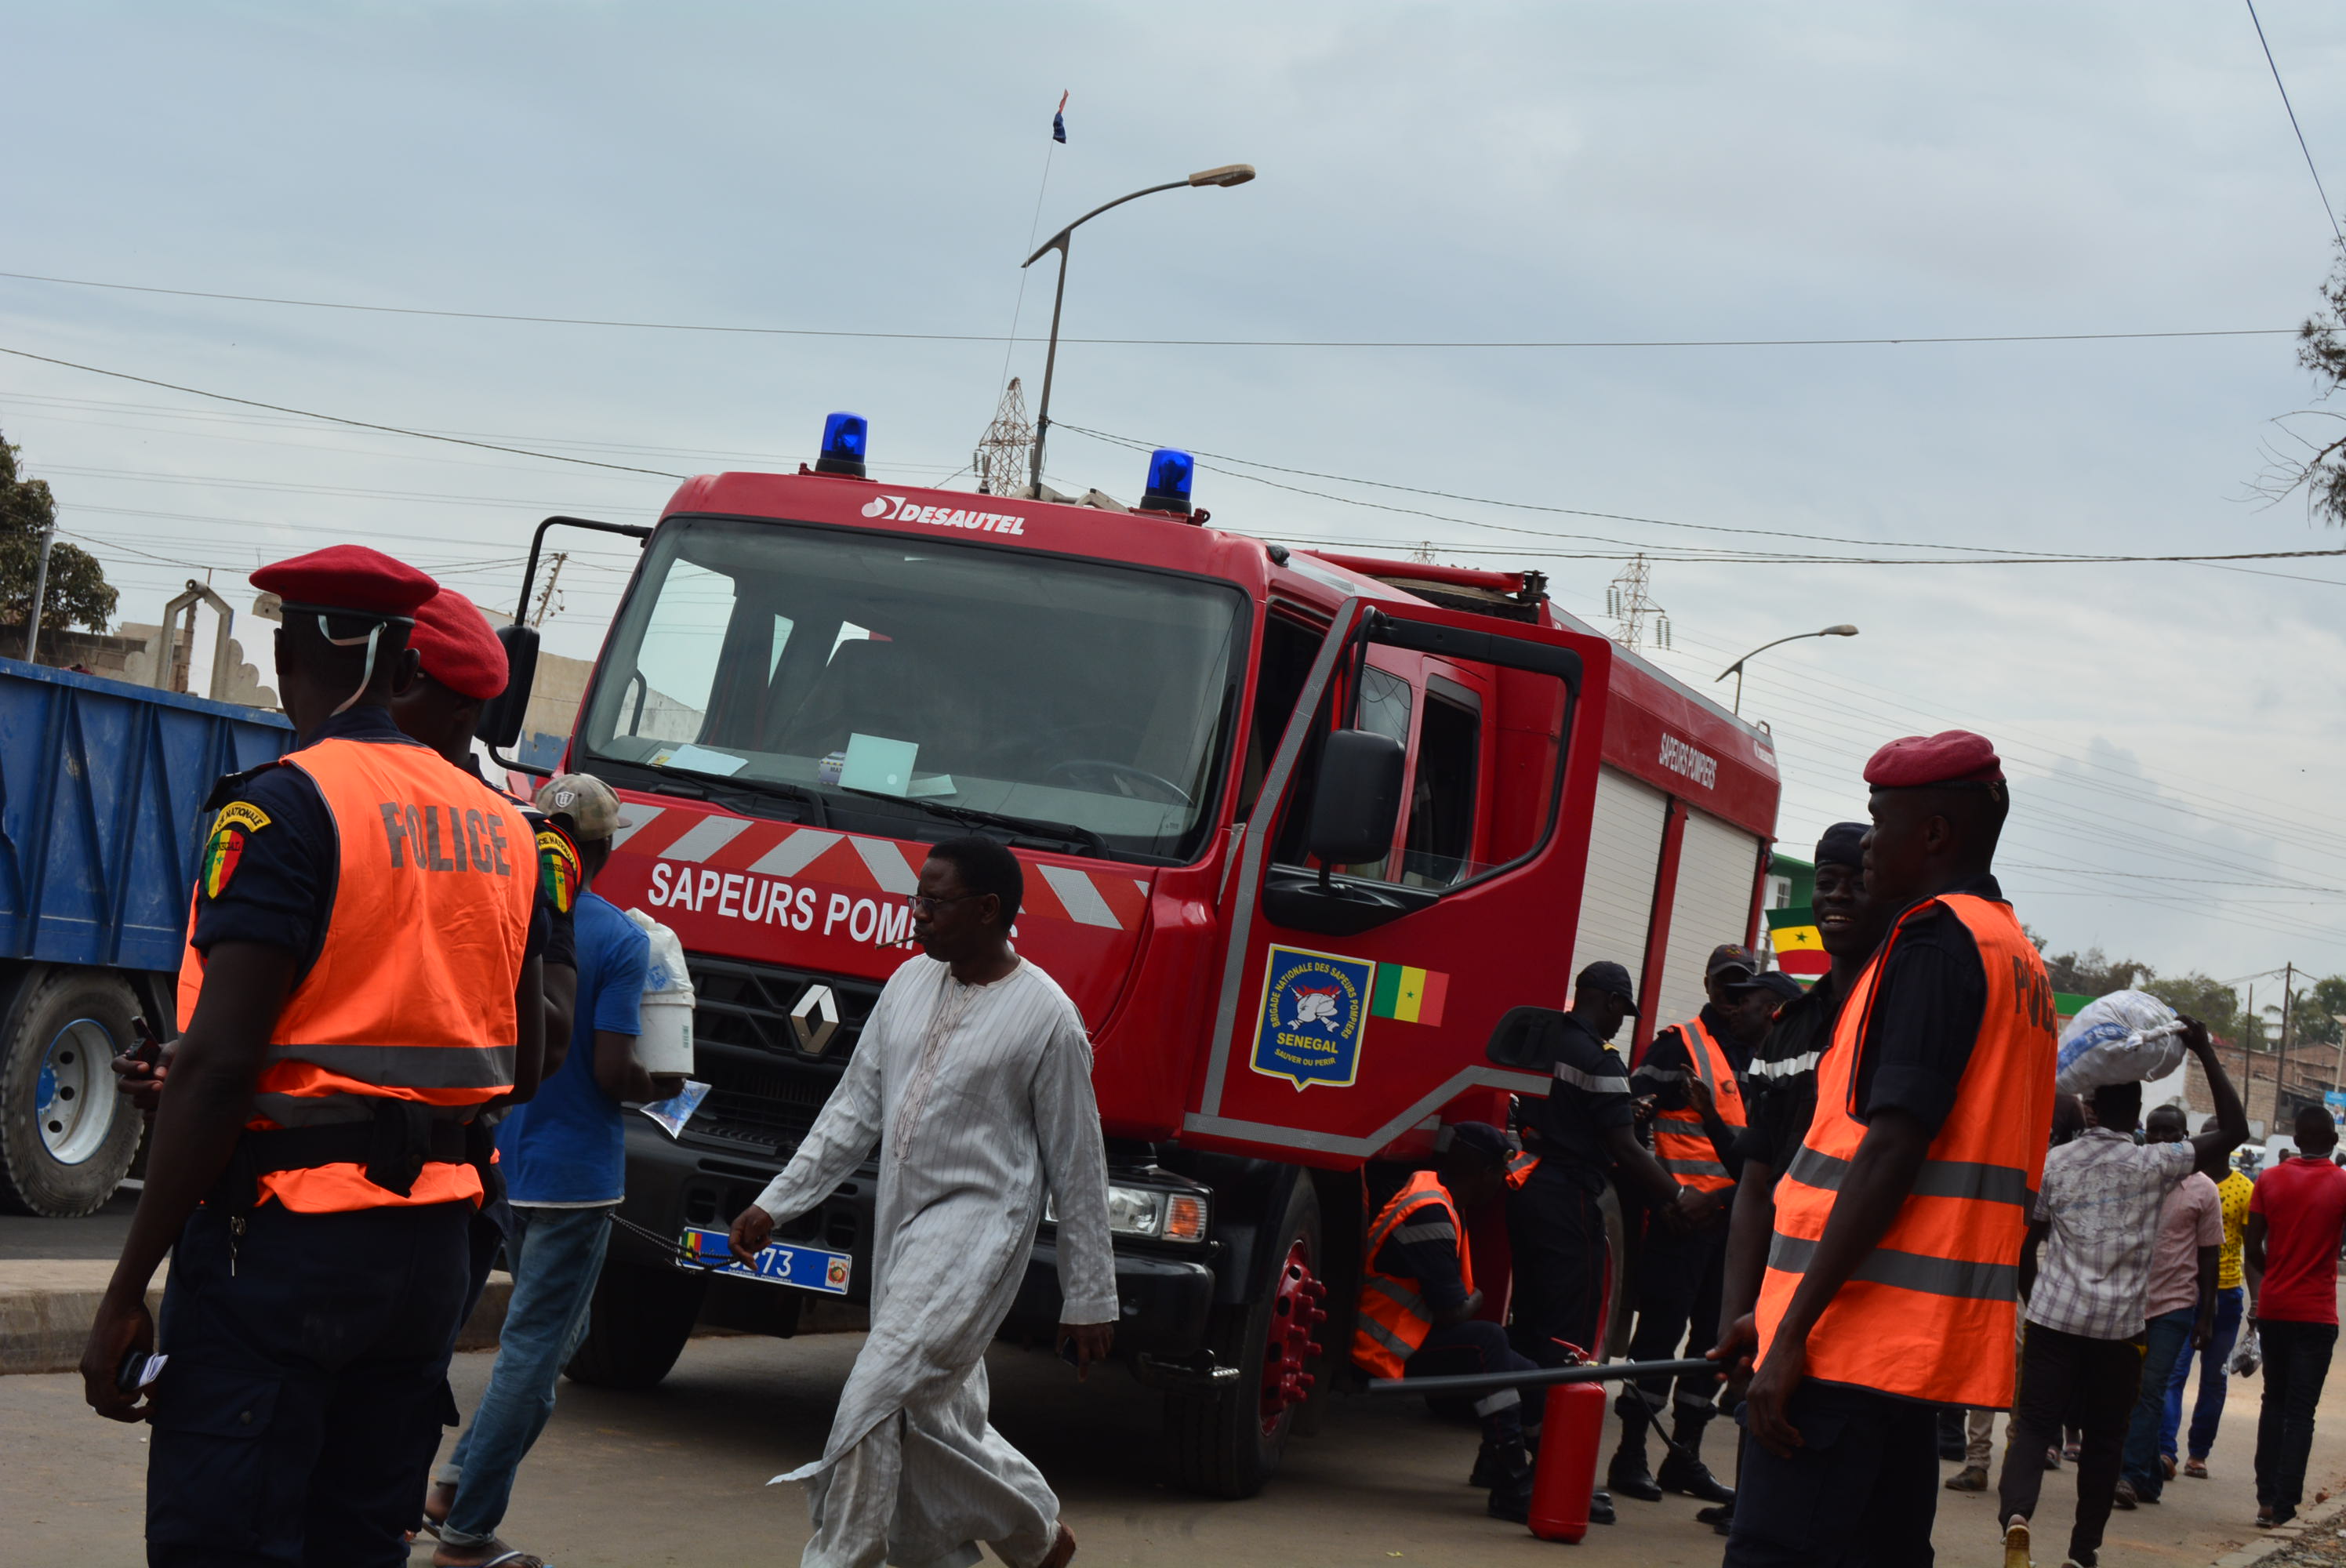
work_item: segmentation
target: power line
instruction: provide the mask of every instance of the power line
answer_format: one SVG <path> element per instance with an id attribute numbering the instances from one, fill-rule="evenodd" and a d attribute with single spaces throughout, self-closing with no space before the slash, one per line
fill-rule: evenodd
<path id="1" fill-rule="evenodd" d="M 2137 563 L 2188 564 L 2346 555 L 2346 549 L 2161 555 L 2042 552 L 1930 543 L 1867 540 L 1783 531 L 1683 523 L 1631 515 L 1486 499 L 1371 480 L 1281 467 L 1193 449 L 1195 454 L 1279 472 L 1508 508 L 1688 529 L 1882 547 L 1962 553 L 1953 556 L 1891 558 L 1678 547 L 1657 546 L 1646 542 L 1514 526 L 1363 499 L 1289 484 L 1237 470 L 1201 465 L 1227 476 L 1339 504 L 1543 539 L 1568 540 L 1655 553 L 1655 559 L 1691 564 L 1891 565 L 1917 565 L 2122 564 Z M 1433 547 L 1493 555 L 1535 555 L 1553 559 L 1610 559 L 1610 552 L 1568 552 L 1437 541 Z M 1070 424 L 1056 427 L 1137 450 L 1151 450 L 1147 442 Z M 1282 533 L 1280 537 L 1294 543 L 1313 543 L 1308 536 Z M 1343 546 L 1347 540 L 1317 541 Z"/>
<path id="2" fill-rule="evenodd" d="M 2096 332 L 1967 334 L 1750 339 L 1598 340 L 1348 340 L 1060 337 L 1063 345 L 1297 349 L 1525 350 L 1699 349 L 1892 346 L 2210 339 L 2296 334 L 2295 326 L 2271 329 L 2226 329 Z M 992 343 L 1042 342 L 1045 339 L 1007 334 L 882 331 L 838 329 L 811 329 L 554 316 L 398 306 L 218 292 L 2 271 L 0 278 L 66 286 L 227 301 L 371 313 L 623 330 L 879 341 Z"/>
<path id="3" fill-rule="evenodd" d="M 2346 247 L 2346 233 L 2341 233 L 2335 211 L 2329 199 L 2302 131 L 2251 0 L 2244 0 L 2282 102 L 2333 231 L 2333 236 L 2342 247 Z"/>
<path id="4" fill-rule="evenodd" d="M 3 354 L 205 398 L 313 419 L 342 425 L 425 440 L 431 440 L 607 470 L 681 479 L 688 475 L 571 456 L 528 451 L 521 448 L 392 426 L 287 407 L 75 362 L 0 346 Z"/>

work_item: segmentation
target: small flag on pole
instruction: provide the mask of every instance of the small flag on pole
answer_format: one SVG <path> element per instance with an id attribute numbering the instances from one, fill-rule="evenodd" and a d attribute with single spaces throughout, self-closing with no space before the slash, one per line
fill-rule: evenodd
<path id="1" fill-rule="evenodd" d="M 1765 913 L 1779 967 L 1790 975 L 1806 978 L 1821 975 L 1831 969 L 1831 958 L 1823 949 L 1812 908 L 1806 905 L 1769 909 Z"/>
<path id="2" fill-rule="evenodd" d="M 1064 118 L 1064 112 L 1069 94 L 1063 89 L 1062 98 L 1054 116 L 1053 126 L 1053 141 L 1062 144 L 1066 143 L 1067 139 Z"/>

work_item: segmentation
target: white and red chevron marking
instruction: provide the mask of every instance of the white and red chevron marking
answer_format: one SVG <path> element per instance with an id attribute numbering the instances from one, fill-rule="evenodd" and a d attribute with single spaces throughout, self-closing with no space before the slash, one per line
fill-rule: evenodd
<path id="1" fill-rule="evenodd" d="M 892 840 L 677 807 L 658 807 L 629 799 L 623 808 L 633 824 L 614 833 L 613 847 L 658 860 L 795 881 L 809 880 L 892 897 L 906 897 L 918 886 L 914 847 Z M 1025 914 L 1109 930 L 1137 930 L 1145 917 L 1150 883 L 1121 872 L 1029 861 Z"/>

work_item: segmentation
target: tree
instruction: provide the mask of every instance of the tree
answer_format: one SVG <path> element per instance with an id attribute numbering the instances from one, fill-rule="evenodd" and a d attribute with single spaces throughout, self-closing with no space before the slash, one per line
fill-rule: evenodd
<path id="1" fill-rule="evenodd" d="M 2252 487 L 2270 503 L 2277 503 L 2302 490 L 2310 516 L 2332 525 L 2346 525 L 2346 412 L 2316 407 L 2293 417 L 2299 421 L 2319 418 L 2310 434 L 2285 419 L 2274 422 L 2281 433 L 2281 444 L 2267 446 L 2268 464 Z M 2341 247 L 2341 257 L 2322 286 L 2322 307 L 2300 324 L 2298 334 L 2298 360 L 2317 382 L 2316 402 L 2325 402 L 2346 385 L 2346 247 Z"/>
<path id="2" fill-rule="evenodd" d="M 18 478 L 17 449 L 0 438 L 0 621 L 22 626 L 27 618 L 38 565 L 41 535 L 55 523 L 55 500 L 46 482 Z M 102 633 L 115 611 L 118 594 L 105 579 L 102 567 L 94 555 L 59 541 L 52 545 L 42 618 L 43 632 L 61 631 L 76 625 Z M 21 655 L 21 647 L 5 651 Z"/>

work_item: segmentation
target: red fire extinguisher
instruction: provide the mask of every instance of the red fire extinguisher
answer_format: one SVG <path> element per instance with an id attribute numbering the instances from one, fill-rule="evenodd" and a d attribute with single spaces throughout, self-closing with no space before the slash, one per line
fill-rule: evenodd
<path id="1" fill-rule="evenodd" d="M 1553 1384 L 1547 1390 L 1528 1520 L 1530 1531 L 1540 1539 L 1576 1544 L 1586 1533 L 1607 1401 L 1600 1383 Z"/>

